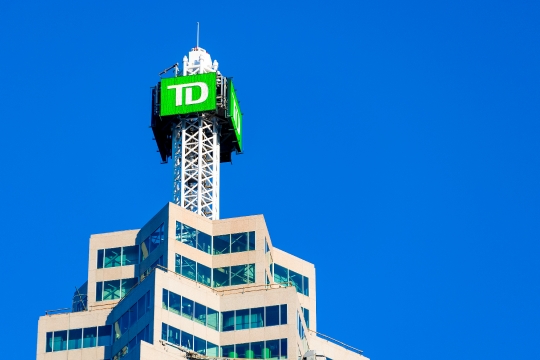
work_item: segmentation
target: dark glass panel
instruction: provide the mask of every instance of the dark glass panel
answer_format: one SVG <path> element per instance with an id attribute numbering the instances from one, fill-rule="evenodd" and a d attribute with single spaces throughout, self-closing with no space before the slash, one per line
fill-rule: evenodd
<path id="1" fill-rule="evenodd" d="M 264 307 L 261 307 L 257 308 L 252 308 L 251 311 L 251 316 L 250 327 L 252 328 L 256 328 L 263 327 L 264 325 Z"/>
<path id="2" fill-rule="evenodd" d="M 245 309 L 241 310 L 236 310 L 236 313 L 235 330 L 249 329 L 249 309 Z"/>
<path id="3" fill-rule="evenodd" d="M 273 326 L 278 325 L 280 324 L 279 309 L 279 305 L 274 305 L 276 306 L 270 306 L 266 307 L 266 326 Z"/>
<path id="4" fill-rule="evenodd" d="M 88 328 L 84 328 L 83 331 L 83 348 L 95 347 L 96 345 L 97 331 L 97 327 L 92 327 Z"/>
<path id="5" fill-rule="evenodd" d="M 234 311 L 225 311 L 227 312 L 222 312 L 222 330 L 223 332 L 230 331 L 234 331 L 235 317 Z"/>
<path id="6" fill-rule="evenodd" d="M 230 234 L 226 235 L 222 235 L 214 236 L 213 239 L 213 253 L 214 255 L 225 254 L 230 253 Z"/>
<path id="7" fill-rule="evenodd" d="M 231 234 L 231 253 L 241 252 L 249 250 L 248 249 L 248 233 L 238 233 L 236 234 Z"/>
<path id="8" fill-rule="evenodd" d="M 68 343 L 68 350 L 77 349 L 82 348 L 82 329 L 71 329 L 68 334 L 69 338 Z"/>

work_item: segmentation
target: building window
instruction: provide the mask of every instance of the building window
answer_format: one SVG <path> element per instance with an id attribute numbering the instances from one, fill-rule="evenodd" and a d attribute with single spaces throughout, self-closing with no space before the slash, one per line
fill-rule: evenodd
<path id="1" fill-rule="evenodd" d="M 304 295 L 309 296 L 309 278 L 298 273 L 288 269 L 275 263 L 270 266 L 271 271 L 273 267 L 274 282 L 287 286 L 294 286 L 298 292 Z"/>
<path id="2" fill-rule="evenodd" d="M 255 250 L 256 242 L 255 231 L 232 234 L 228 234 L 213 236 L 207 234 L 182 223 L 177 221 L 176 224 L 176 240 L 209 254 L 218 255 L 239 252 Z"/>
<path id="3" fill-rule="evenodd" d="M 131 279 L 112 280 L 101 282 L 96 282 L 96 301 L 100 301 L 117 300 L 122 298 L 138 283 L 138 278 L 129 278 Z"/>
<path id="4" fill-rule="evenodd" d="M 151 235 L 141 242 L 140 247 L 140 260 L 142 261 L 148 258 L 149 254 L 155 250 L 160 244 L 164 242 L 165 238 L 164 228 L 164 224 L 161 224 Z"/>
<path id="5" fill-rule="evenodd" d="M 46 333 L 46 352 L 70 350 L 100 346 L 105 346 L 110 345 L 111 333 L 111 325 L 104 325 L 104 326 L 63 330 Z M 100 341 L 96 342 L 99 334 Z"/>

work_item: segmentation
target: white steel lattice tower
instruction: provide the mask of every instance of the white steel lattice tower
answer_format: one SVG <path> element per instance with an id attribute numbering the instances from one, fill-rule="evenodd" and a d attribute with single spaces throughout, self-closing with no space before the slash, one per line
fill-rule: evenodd
<path id="1" fill-rule="evenodd" d="M 205 113 L 194 117 L 183 119 L 174 127 L 172 137 L 172 150 L 174 178 L 173 183 L 173 202 L 189 210 L 213 220 L 219 219 L 220 144 L 220 126 L 215 116 Z M 213 72 L 217 72 L 218 64 L 214 59 L 213 65 L 210 56 L 204 49 L 196 47 L 189 52 L 189 59 L 185 56 L 183 60 L 183 76 Z"/>

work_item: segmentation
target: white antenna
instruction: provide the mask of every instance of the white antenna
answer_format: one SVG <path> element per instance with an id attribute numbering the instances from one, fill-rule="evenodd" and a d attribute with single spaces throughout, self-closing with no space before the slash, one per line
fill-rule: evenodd
<path id="1" fill-rule="evenodd" d="M 197 41 L 196 46 L 198 49 L 199 45 L 199 22 L 197 22 Z"/>

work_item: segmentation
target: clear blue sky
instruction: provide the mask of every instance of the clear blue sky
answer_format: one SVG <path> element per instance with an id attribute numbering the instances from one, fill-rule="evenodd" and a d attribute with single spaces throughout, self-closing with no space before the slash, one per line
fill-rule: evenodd
<path id="1" fill-rule="evenodd" d="M 86 281 L 88 237 L 94 233 L 139 228 L 171 199 L 171 165 L 161 165 L 149 125 L 150 91 L 160 71 L 181 59 L 195 43 L 195 22 L 201 21 L 201 43 L 219 63 L 223 74 L 234 77 L 244 116 L 245 154 L 222 166 L 222 218 L 264 213 L 274 245 L 316 264 L 319 330 L 365 351 L 365 355 L 375 360 L 406 359 L 538 359 L 540 355 L 540 190 L 540 3 L 533 1 L 454 1 L 204 2 L 156 1 L 62 2 L 53 1 L 5 1 L 0 4 L 0 159 L 2 167 L 0 202 L 3 247 L 0 311 L 2 358 L 34 358 L 38 317 L 46 310 L 69 306 L 74 287 Z"/>

